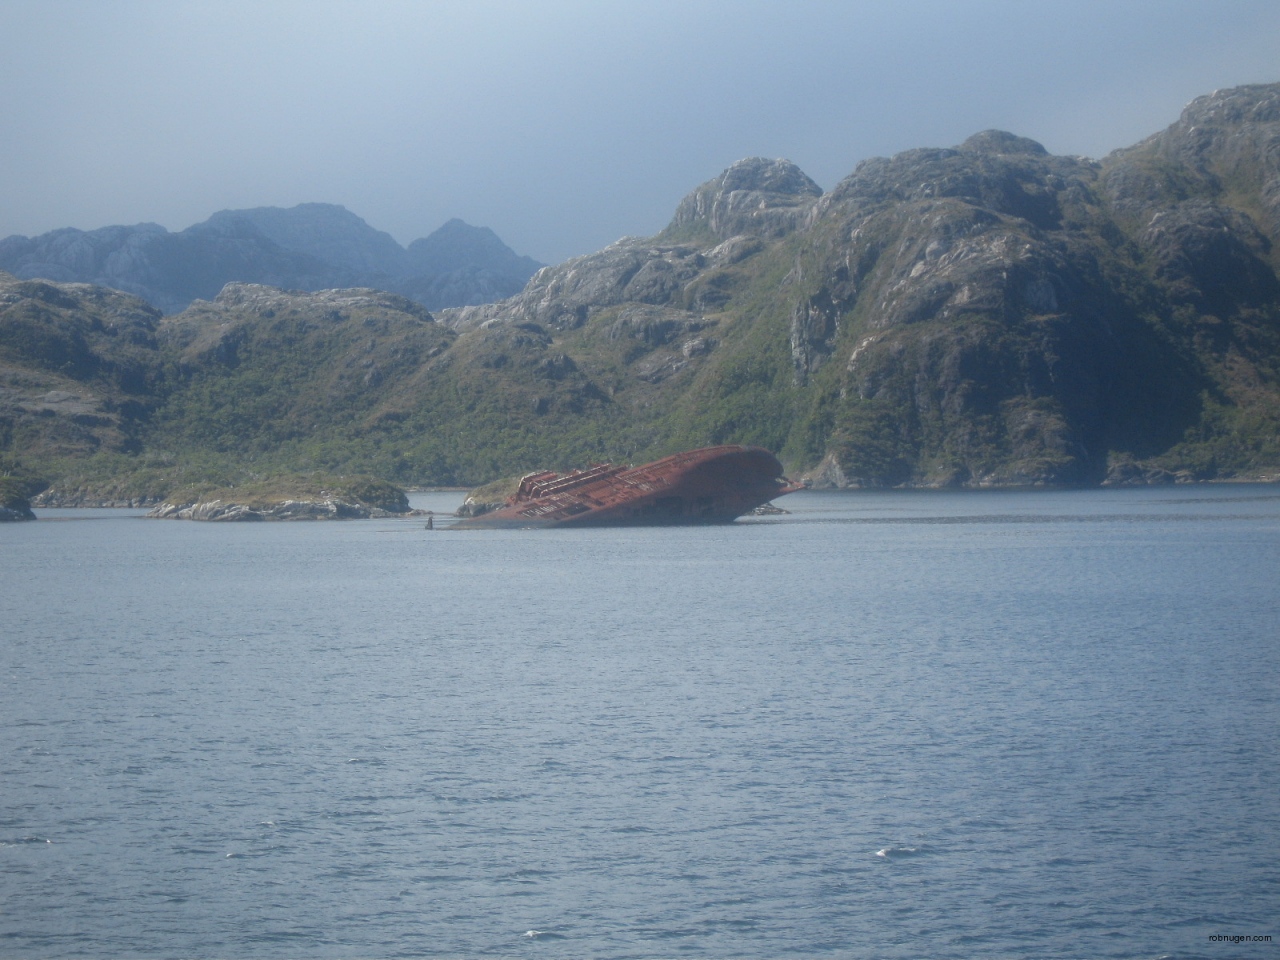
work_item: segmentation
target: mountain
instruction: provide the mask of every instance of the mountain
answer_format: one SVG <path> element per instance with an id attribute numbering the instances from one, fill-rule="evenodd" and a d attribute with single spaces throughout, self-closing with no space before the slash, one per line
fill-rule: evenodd
<path id="1" fill-rule="evenodd" d="M 537 467 L 563 468 L 606 459 L 639 460 L 710 442 L 754 442 L 778 452 L 789 470 L 835 486 L 990 486 L 1145 483 L 1280 477 L 1280 84 L 1223 90 L 1192 102 L 1169 129 L 1100 160 L 1053 156 L 1034 141 L 1001 131 L 983 131 L 955 147 L 920 149 L 865 161 L 827 193 L 786 160 L 742 160 L 689 194 L 657 237 L 632 238 L 539 272 L 506 301 L 428 311 L 406 297 L 370 289 L 303 293 L 237 283 L 166 318 L 135 298 L 83 285 L 0 278 L 0 449 L 13 470 L 44 475 L 62 496 L 152 494 L 165 485 L 305 468 L 371 474 L 402 483 L 475 483 Z M 217 226 L 285 249 L 247 219 Z M 324 241 L 319 230 L 310 248 L 295 238 L 289 256 L 314 257 Z M 380 249 L 367 234 L 342 265 Z"/>
<path id="2" fill-rule="evenodd" d="M 1225 91 L 1194 101 L 1170 130 L 1101 161 L 1052 156 L 1034 141 L 999 131 L 981 132 L 953 149 L 921 149 L 869 160 L 824 195 L 785 161 L 744 160 L 686 197 L 663 235 L 623 240 L 604 251 L 540 272 L 520 295 L 501 303 L 441 313 L 458 329 L 525 323 L 545 324 L 582 353 L 616 340 L 633 346 L 615 355 L 634 379 L 688 379 L 687 389 L 671 391 L 669 423 L 685 442 L 754 440 L 837 485 L 991 485 L 1154 481 L 1260 475 L 1280 466 L 1278 373 L 1280 321 L 1276 275 L 1280 85 Z"/>
<path id="3" fill-rule="evenodd" d="M 22 278 L 96 284 L 139 296 L 166 313 L 178 312 L 194 299 L 213 297 L 231 279 L 304 289 L 318 289 L 355 284 L 355 274 L 304 254 L 288 251 L 267 239 L 248 221 L 233 220 L 197 225 L 175 234 L 155 224 L 109 227 L 91 231 L 61 229 L 33 238 L 12 236 L 0 241 L 0 268 Z"/>
<path id="4" fill-rule="evenodd" d="M 404 278 L 396 289 L 432 309 L 491 302 L 517 293 L 542 264 L 530 257 L 516 255 L 490 228 L 474 227 L 455 217 L 427 237 L 412 241 L 406 251 L 407 265 Z"/>
<path id="5" fill-rule="evenodd" d="M 339 205 L 306 202 L 291 208 L 265 207 L 217 212 L 202 225 L 213 228 L 238 222 L 251 224 L 255 230 L 282 249 L 312 257 L 358 276 L 378 276 L 398 277 L 409 271 L 405 250 L 387 233 L 375 230 L 362 219 Z"/>
<path id="6" fill-rule="evenodd" d="M 140 454 L 146 425 L 160 402 L 164 372 L 157 337 L 161 314 L 139 298 L 110 289 L 82 284 L 56 284 L 44 281 L 22 281 L 0 273 L 0 476 L 17 475 L 32 481 L 41 474 L 27 470 L 29 464 L 54 477 L 66 472 L 63 464 L 75 464 L 105 452 L 121 456 Z"/>
<path id="7" fill-rule="evenodd" d="M 491 230 L 453 220 L 426 238 L 412 242 L 409 251 L 340 205 L 309 203 L 286 209 L 270 207 L 221 211 L 204 222 L 174 234 L 155 224 L 108 227 L 92 231 L 61 229 L 34 238 L 12 236 L 0 241 L 0 268 L 20 278 L 93 283 L 138 295 L 167 314 L 178 313 L 196 299 L 213 299 L 227 282 L 248 282 L 309 291 L 346 287 L 373 287 L 400 292 L 430 308 L 479 303 L 515 294 L 541 265 L 508 249 Z"/>

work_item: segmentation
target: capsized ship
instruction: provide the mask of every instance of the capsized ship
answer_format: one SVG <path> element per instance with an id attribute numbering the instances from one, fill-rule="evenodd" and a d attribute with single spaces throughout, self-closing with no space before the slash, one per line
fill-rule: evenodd
<path id="1" fill-rule="evenodd" d="M 801 485 L 785 479 L 779 460 L 764 448 L 738 445 L 722 445 L 691 450 L 636 467 L 603 464 L 561 475 L 550 471 L 523 476 L 517 491 L 502 508 L 454 523 L 454 529 L 550 526 L 683 525 L 729 522 L 779 496 L 801 489 Z"/>

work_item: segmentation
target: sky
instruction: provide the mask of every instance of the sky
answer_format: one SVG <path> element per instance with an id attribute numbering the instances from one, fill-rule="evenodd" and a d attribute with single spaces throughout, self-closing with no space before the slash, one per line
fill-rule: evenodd
<path id="1" fill-rule="evenodd" d="M 1229 86 L 1280 81 L 1280 4 L 1274 0 L 684 0 L 288 2 L 0 0 L 0 236 L 151 221 L 179 231 L 222 209 L 318 202 L 339 203 L 406 245 L 454 217 L 491 228 L 518 252 L 550 264 L 665 227 L 682 196 L 744 156 L 788 157 L 828 190 L 864 159 L 919 147 L 953 146 L 977 131 L 996 127 L 1038 140 L 1053 153 L 1100 157 L 1168 127 L 1190 99 Z"/>

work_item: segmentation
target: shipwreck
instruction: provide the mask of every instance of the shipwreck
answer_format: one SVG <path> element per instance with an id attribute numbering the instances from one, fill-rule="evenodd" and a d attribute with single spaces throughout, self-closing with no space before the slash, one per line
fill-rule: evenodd
<path id="1" fill-rule="evenodd" d="M 565 526 L 686 525 L 728 523 L 782 495 L 803 488 L 785 477 L 778 458 L 762 447 L 723 445 L 689 450 L 633 468 L 606 463 L 563 474 L 548 471 L 524 475 L 517 490 L 501 508 L 456 522 L 454 529 Z"/>

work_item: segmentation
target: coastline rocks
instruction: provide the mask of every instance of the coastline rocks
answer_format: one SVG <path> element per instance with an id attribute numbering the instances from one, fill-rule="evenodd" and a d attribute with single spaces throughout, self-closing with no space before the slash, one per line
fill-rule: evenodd
<path id="1" fill-rule="evenodd" d="M 322 500 L 284 500 L 275 504 L 255 505 L 218 500 L 182 504 L 167 502 L 156 507 L 147 514 L 148 519 L 177 519 L 220 522 L 243 521 L 273 521 L 366 519 L 417 515 L 419 511 L 392 511 L 359 503 L 331 498 Z"/>
<path id="2" fill-rule="evenodd" d="M 486 484 L 472 490 L 455 512 L 455 516 L 461 518 L 475 517 L 505 506 L 509 498 L 515 495 L 520 483 L 521 477 L 507 477 Z"/>
<path id="3" fill-rule="evenodd" d="M 34 496 L 31 501 L 32 506 L 43 508 L 124 508 L 134 509 L 155 507 L 162 502 L 161 498 L 153 496 L 141 496 L 133 497 L 100 495 L 82 490 L 70 491 L 53 489 Z"/>
<path id="4" fill-rule="evenodd" d="M 1196 483 L 1202 479 L 1187 469 L 1173 472 L 1161 467 L 1130 460 L 1120 460 L 1110 465 L 1106 476 L 1101 485 L 1105 487 L 1124 486 L 1160 486 L 1172 484 Z"/>
<path id="5" fill-rule="evenodd" d="M 15 522 L 28 521 L 37 519 L 28 506 L 20 502 L 0 505 L 0 522 Z"/>
<path id="6" fill-rule="evenodd" d="M 475 517 L 499 508 L 505 504 L 500 501 L 476 501 L 469 497 L 454 511 L 454 516 L 461 518 Z"/>
<path id="7" fill-rule="evenodd" d="M 148 518 L 193 520 L 218 522 L 245 521 L 338 520 L 414 516 L 421 512 L 411 509 L 405 492 L 392 484 L 369 476 L 324 479 L 277 476 L 239 486 L 175 494 L 147 514 Z"/>
<path id="8" fill-rule="evenodd" d="M 6 475 L 0 476 L 0 522 L 16 522 L 36 519 L 30 508 L 28 497 L 31 485 L 23 480 Z"/>
<path id="9" fill-rule="evenodd" d="M 818 490 L 847 489 L 852 485 L 846 475 L 840 464 L 839 459 L 834 453 L 829 453 L 818 466 L 803 477 L 810 489 Z"/>
<path id="10" fill-rule="evenodd" d="M 762 516 L 789 515 L 791 511 L 778 507 L 770 502 L 754 508 L 746 515 L 753 516 Z"/>

